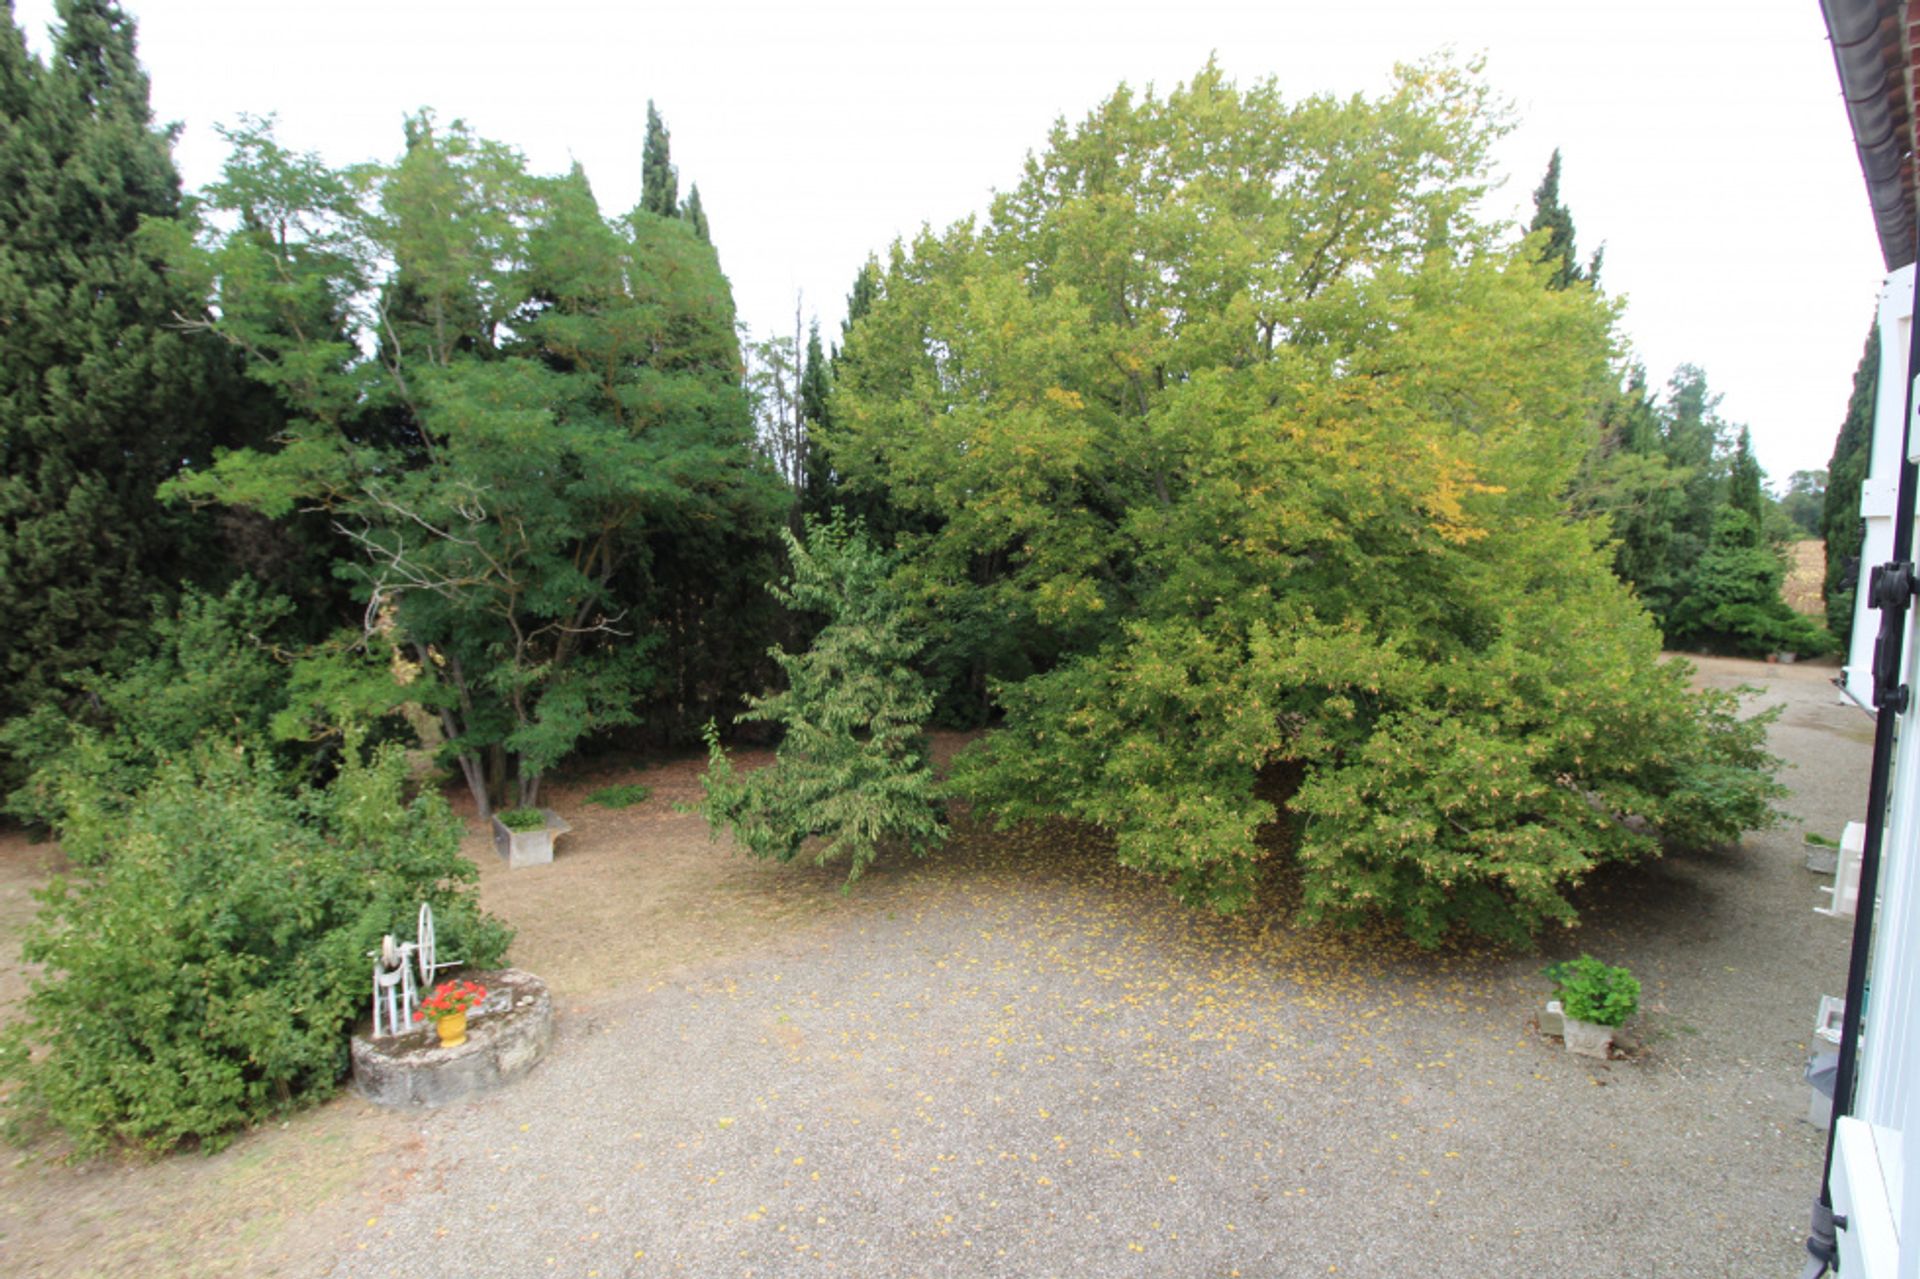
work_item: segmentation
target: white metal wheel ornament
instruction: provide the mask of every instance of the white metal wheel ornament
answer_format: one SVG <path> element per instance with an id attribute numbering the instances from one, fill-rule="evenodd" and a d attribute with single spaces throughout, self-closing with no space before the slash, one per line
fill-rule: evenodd
<path id="1" fill-rule="evenodd" d="M 380 949 L 368 953 L 373 962 L 372 983 L 373 1035 L 398 1035 L 410 1029 L 418 997 L 413 977 L 412 943 L 398 944 L 390 933 L 383 937 Z"/>
<path id="2" fill-rule="evenodd" d="M 432 986 L 435 973 L 439 967 L 436 963 L 436 942 L 433 915 L 429 904 L 423 901 L 418 912 L 414 956 L 417 961 L 422 989 Z"/>
<path id="3" fill-rule="evenodd" d="M 384 935 L 379 949 L 367 953 L 373 961 L 372 982 L 373 1035 L 394 1036 L 410 1032 L 422 989 L 431 989 L 437 971 L 458 966 L 458 959 L 442 963 L 438 960 L 435 927 L 430 904 L 422 902 L 417 916 L 416 940 L 400 944 L 392 934 Z"/>

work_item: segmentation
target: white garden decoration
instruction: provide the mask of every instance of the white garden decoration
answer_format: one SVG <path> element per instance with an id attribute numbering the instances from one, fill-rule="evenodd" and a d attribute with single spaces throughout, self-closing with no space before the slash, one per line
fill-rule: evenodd
<path id="1" fill-rule="evenodd" d="M 380 948 L 367 953 L 373 961 L 372 992 L 373 1036 L 395 1036 L 411 1031 L 421 988 L 431 988 L 436 972 L 457 966 L 458 960 L 438 962 L 433 917 L 430 904 L 423 902 L 419 908 L 415 941 L 399 943 L 391 933 L 384 936 Z M 414 976 L 416 969 L 420 977 L 417 987 Z"/>

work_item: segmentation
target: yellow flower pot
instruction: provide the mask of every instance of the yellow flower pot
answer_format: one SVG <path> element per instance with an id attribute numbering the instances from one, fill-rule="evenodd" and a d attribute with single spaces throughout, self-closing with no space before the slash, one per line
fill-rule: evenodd
<path id="1" fill-rule="evenodd" d="M 435 1024 L 441 1047 L 448 1048 L 460 1045 L 467 1041 L 467 1011 L 463 1011 L 440 1017 Z"/>

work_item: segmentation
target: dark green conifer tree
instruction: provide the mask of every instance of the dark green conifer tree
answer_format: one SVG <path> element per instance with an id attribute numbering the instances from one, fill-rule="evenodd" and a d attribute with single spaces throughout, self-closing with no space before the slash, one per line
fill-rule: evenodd
<path id="1" fill-rule="evenodd" d="M 1535 214 L 1529 226 L 1529 232 L 1547 231 L 1547 240 L 1542 249 L 1541 260 L 1553 264 L 1553 273 L 1549 281 L 1549 288 L 1563 289 L 1575 283 L 1588 282 L 1597 287 L 1604 249 L 1597 250 L 1584 271 L 1578 263 L 1575 250 L 1575 230 L 1570 212 L 1560 200 L 1561 153 L 1556 147 L 1543 180 L 1534 193 Z"/>
<path id="2" fill-rule="evenodd" d="M 1630 584 L 1671 639 L 1676 610 L 1693 588 L 1694 573 L 1713 536 L 1715 513 L 1726 503 L 1728 470 L 1718 444 L 1724 427 L 1715 412 L 1719 398 L 1709 393 L 1704 372 L 1693 366 L 1682 366 L 1673 374 L 1663 403 L 1656 403 L 1648 393 L 1644 372 L 1637 367 L 1604 409 L 1597 446 L 1587 460 L 1573 499 L 1575 509 L 1608 516 L 1616 539 L 1615 572 Z"/>
<path id="3" fill-rule="evenodd" d="M 642 193 L 640 208 L 644 211 L 670 218 L 678 216 L 680 212 L 677 191 L 677 172 L 671 162 L 669 133 L 653 102 L 649 99 L 642 162 Z"/>
<path id="4" fill-rule="evenodd" d="M 1726 449 L 1721 499 L 1710 513 L 1707 542 L 1685 576 L 1686 593 L 1661 621 L 1667 642 L 1690 649 L 1755 656 L 1784 651 L 1813 655 L 1829 650 L 1833 641 L 1822 628 L 1792 610 L 1781 594 L 1786 565 L 1766 533 L 1767 500 L 1763 488 L 1764 475 L 1752 451 L 1749 430 L 1740 427 L 1731 450 Z M 1704 388 L 1704 379 L 1689 380 L 1685 408 L 1697 402 L 1710 408 L 1712 402 L 1694 394 Z"/>
<path id="5" fill-rule="evenodd" d="M 1764 526 L 1765 516 L 1765 503 L 1762 492 L 1762 472 L 1752 452 L 1749 429 L 1743 426 L 1740 430 L 1729 469 L 1728 484 L 1728 505 L 1748 516 L 1757 538 Z"/>
<path id="6" fill-rule="evenodd" d="M 709 226 L 703 207 L 697 183 L 690 185 L 688 197 L 680 211 L 680 216 L 689 223 L 696 237 L 703 243 L 711 243 Z"/>
<path id="7" fill-rule="evenodd" d="M 182 331 L 181 317 L 198 315 L 199 299 L 165 270 L 142 233 L 142 221 L 177 219 L 182 205 L 167 132 L 152 126 L 147 78 L 137 63 L 134 20 L 110 0 L 61 0 L 51 55 L 44 65 L 30 54 L 10 8 L 0 30 L 0 312 L 0 606 L 0 720 L 60 695 L 65 676 L 99 662 L 150 613 L 150 596 L 169 590 L 203 563 L 191 516 L 157 501 L 155 487 L 187 462 L 203 461 L 239 416 L 226 396 L 239 384 L 226 350 L 211 338 Z"/>
<path id="8" fill-rule="evenodd" d="M 1843 648 L 1850 642 L 1862 540 L 1862 527 L 1859 512 L 1861 490 L 1870 459 L 1874 406 L 1879 374 L 1880 350 L 1877 323 L 1871 326 L 1855 375 L 1846 413 L 1829 463 L 1821 532 L 1825 542 L 1826 566 L 1823 590 L 1828 626 Z"/>
<path id="9" fill-rule="evenodd" d="M 831 365 L 823 350 L 817 320 L 811 324 L 798 386 L 799 411 L 802 420 L 805 452 L 803 467 L 804 486 L 801 496 L 802 514 L 826 519 L 833 478 L 821 441 L 830 428 Z"/>
<path id="10" fill-rule="evenodd" d="M 1675 471 L 1664 453 L 1660 414 L 1648 388 L 1644 369 L 1637 365 L 1630 368 L 1625 384 L 1607 400 L 1602 412 L 1599 441 L 1585 463 L 1573 502 L 1577 511 L 1607 516 L 1615 544 L 1615 571 L 1658 616 L 1668 611 L 1678 594 L 1671 576 L 1671 532 L 1684 474 Z"/>
<path id="11" fill-rule="evenodd" d="M 1719 397 L 1710 392 L 1704 371 L 1690 364 L 1679 367 L 1670 381 L 1663 416 L 1663 450 L 1672 468 L 1685 473 L 1672 525 L 1669 575 L 1674 583 L 1689 582 L 1713 535 L 1715 514 L 1723 503 L 1725 474 L 1719 445 L 1723 424 L 1717 415 Z"/>

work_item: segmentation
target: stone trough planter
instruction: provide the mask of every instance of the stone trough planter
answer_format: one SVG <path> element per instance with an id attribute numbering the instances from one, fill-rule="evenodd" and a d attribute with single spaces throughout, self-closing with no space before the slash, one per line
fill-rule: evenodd
<path id="1" fill-rule="evenodd" d="M 1563 1014 L 1563 1036 L 1566 1049 L 1572 1053 L 1605 1060 L 1609 1058 L 1617 1027 L 1583 1021 Z"/>
<path id="2" fill-rule="evenodd" d="M 442 1047 L 431 1023 L 403 1035 L 375 1037 L 357 1033 L 350 1042 L 353 1089 L 380 1105 L 407 1107 L 438 1107 L 505 1085 L 527 1073 L 544 1056 L 552 1036 L 552 1001 L 543 980 L 517 968 L 469 974 L 489 991 L 486 999 L 469 1013 L 467 1039 L 457 1047 Z"/>
<path id="3" fill-rule="evenodd" d="M 540 808 L 546 826 L 533 831 L 512 831 L 495 816 L 492 821 L 496 850 L 511 868 L 549 864 L 553 861 L 554 840 L 573 828 L 552 809 Z"/>
<path id="4" fill-rule="evenodd" d="M 1549 1000 L 1538 1017 L 1538 1028 L 1541 1034 L 1562 1039 L 1565 1049 L 1569 1052 L 1604 1060 L 1609 1059 L 1621 1028 L 1583 1021 L 1566 1015 L 1560 1000 Z"/>

